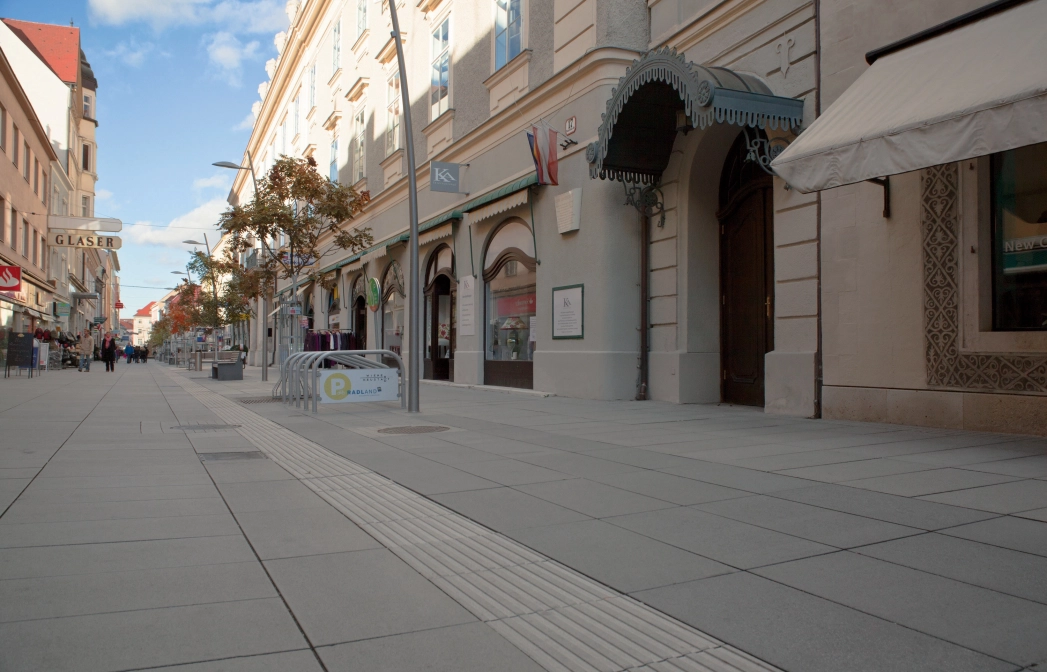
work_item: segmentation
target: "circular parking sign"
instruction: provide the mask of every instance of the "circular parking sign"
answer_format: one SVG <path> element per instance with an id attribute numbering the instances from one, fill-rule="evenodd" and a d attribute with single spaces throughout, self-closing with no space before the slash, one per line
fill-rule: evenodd
<path id="1" fill-rule="evenodd" d="M 335 373 L 330 374 L 324 382 L 324 391 L 327 397 L 334 401 L 340 401 L 345 399 L 348 395 L 352 388 L 351 382 L 348 376 L 342 373 Z"/>

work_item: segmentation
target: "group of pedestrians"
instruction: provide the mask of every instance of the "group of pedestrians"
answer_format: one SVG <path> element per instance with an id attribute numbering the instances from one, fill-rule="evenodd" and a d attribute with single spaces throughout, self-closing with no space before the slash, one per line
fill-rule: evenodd
<path id="1" fill-rule="evenodd" d="M 135 346 L 128 344 L 123 351 L 128 363 L 146 363 L 148 358 L 149 352 L 147 346 Z"/>
<path id="2" fill-rule="evenodd" d="M 115 370 L 115 364 L 118 357 L 122 356 L 126 357 L 128 363 L 146 363 L 150 352 L 146 346 L 133 346 L 129 344 L 123 349 L 118 348 L 116 337 L 113 332 L 106 332 L 100 341 L 96 344 L 95 339 L 90 330 L 86 330 L 81 333 L 76 349 L 79 359 L 78 371 L 90 371 L 90 366 L 96 355 L 105 363 L 106 371 L 111 372 Z"/>

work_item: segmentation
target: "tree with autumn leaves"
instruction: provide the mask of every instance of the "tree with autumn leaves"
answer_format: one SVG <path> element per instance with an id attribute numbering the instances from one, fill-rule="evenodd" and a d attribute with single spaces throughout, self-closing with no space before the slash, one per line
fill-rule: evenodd
<path id="1" fill-rule="evenodd" d="M 233 206 L 221 215 L 219 224 L 226 239 L 225 256 L 213 258 L 197 251 L 193 253 L 187 268 L 202 284 L 183 283 L 168 313 L 154 328 L 154 339 L 161 343 L 169 335 L 183 332 L 196 326 L 210 328 L 245 322 L 253 316 L 252 303 L 258 296 L 274 291 L 278 280 L 314 281 L 325 286 L 330 282 L 319 271 L 324 259 L 341 250 L 352 254 L 368 247 L 374 242 L 369 228 L 352 228 L 351 221 L 369 200 L 369 192 L 358 193 L 352 187 L 334 182 L 319 174 L 315 159 L 283 157 L 258 182 L 257 192 L 248 203 Z M 240 261 L 242 252 L 254 253 L 257 262 L 246 268 Z"/>

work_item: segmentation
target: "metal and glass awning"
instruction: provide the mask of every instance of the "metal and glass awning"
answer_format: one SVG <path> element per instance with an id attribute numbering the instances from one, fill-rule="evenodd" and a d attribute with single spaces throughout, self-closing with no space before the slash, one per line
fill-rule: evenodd
<path id="1" fill-rule="evenodd" d="M 825 112 L 770 164 L 791 187 L 809 192 L 940 165 L 1047 141 L 1047 0 L 1002 0 L 866 55 L 870 66 Z"/>
<path id="2" fill-rule="evenodd" d="M 677 132 L 687 128 L 703 128 L 718 123 L 777 129 L 794 129 L 800 126 L 803 116 L 803 100 L 776 96 L 762 80 L 752 74 L 740 73 L 721 67 L 696 65 L 688 62 L 674 50 L 663 48 L 646 54 L 633 62 L 612 92 L 599 129 L 598 140 L 587 147 L 587 159 L 590 165 L 590 177 L 649 184 L 657 181 L 667 166 Z"/>

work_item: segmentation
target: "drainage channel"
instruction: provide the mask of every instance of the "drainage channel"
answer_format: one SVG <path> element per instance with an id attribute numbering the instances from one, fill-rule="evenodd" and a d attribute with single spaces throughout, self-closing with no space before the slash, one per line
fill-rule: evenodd
<path id="1" fill-rule="evenodd" d="M 222 396 L 176 374 L 168 373 L 178 384 L 227 423 L 240 425 L 236 431 L 439 588 L 549 671 L 617 672 L 625 669 L 646 672 L 778 672 L 776 668 L 575 571 L 320 446 Z"/>

